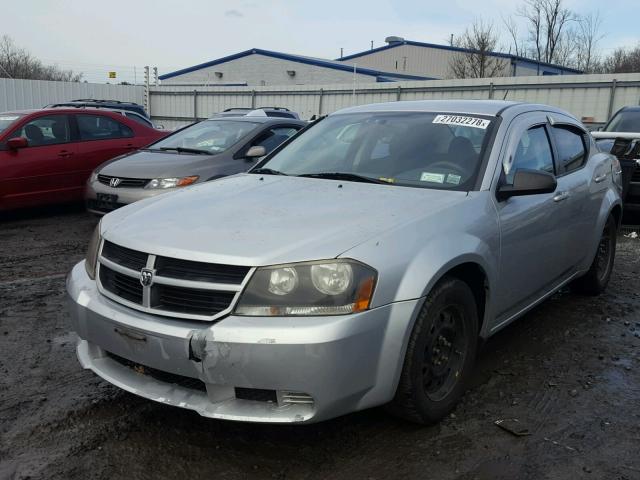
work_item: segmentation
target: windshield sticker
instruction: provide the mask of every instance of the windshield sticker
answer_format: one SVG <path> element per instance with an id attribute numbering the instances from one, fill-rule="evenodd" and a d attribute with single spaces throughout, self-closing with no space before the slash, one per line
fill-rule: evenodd
<path id="1" fill-rule="evenodd" d="M 382 181 L 389 183 L 395 183 L 395 178 L 379 177 L 379 180 Z"/>
<path id="2" fill-rule="evenodd" d="M 422 172 L 420 179 L 421 181 L 435 183 L 444 183 L 445 178 L 444 174 L 426 172 Z"/>
<path id="3" fill-rule="evenodd" d="M 459 184 L 461 180 L 461 176 L 460 175 L 452 174 L 448 174 L 446 179 L 446 183 L 458 185 Z"/>
<path id="4" fill-rule="evenodd" d="M 19 118 L 19 116 L 0 116 L 0 121 L 13 121 Z"/>
<path id="5" fill-rule="evenodd" d="M 450 115 L 437 115 L 434 119 L 432 123 L 439 124 L 465 126 L 482 129 L 486 129 L 490 123 L 490 120 L 480 118 L 464 116 Z"/>

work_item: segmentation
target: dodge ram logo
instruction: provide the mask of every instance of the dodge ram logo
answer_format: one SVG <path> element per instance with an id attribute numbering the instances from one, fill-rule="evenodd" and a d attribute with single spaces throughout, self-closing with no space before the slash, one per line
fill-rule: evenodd
<path id="1" fill-rule="evenodd" d="M 143 287 L 148 287 L 152 284 L 153 280 L 153 269 L 143 268 L 140 273 L 140 282 Z"/>
<path id="2" fill-rule="evenodd" d="M 110 187 L 115 188 L 121 183 L 121 179 L 119 178 L 115 178 L 115 177 L 110 179 L 109 184 Z"/>

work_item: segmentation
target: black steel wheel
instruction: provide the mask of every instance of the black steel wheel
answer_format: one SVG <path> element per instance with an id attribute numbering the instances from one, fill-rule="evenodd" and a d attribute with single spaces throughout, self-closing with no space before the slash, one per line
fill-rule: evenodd
<path id="1" fill-rule="evenodd" d="M 423 424 L 434 423 L 449 413 L 455 406 L 464 391 L 465 385 L 474 363 L 478 340 L 478 318 L 477 307 L 473 293 L 464 281 L 452 277 L 441 280 L 428 295 L 415 323 L 408 345 L 401 376 L 394 400 L 388 407 L 391 412 L 406 419 Z"/>
<path id="2" fill-rule="evenodd" d="M 578 291 L 590 295 L 597 295 L 603 292 L 606 288 L 609 282 L 613 269 L 614 264 L 617 240 L 617 222 L 611 214 L 605 223 L 594 259 L 589 269 L 585 275 L 574 282 L 573 287 Z"/>

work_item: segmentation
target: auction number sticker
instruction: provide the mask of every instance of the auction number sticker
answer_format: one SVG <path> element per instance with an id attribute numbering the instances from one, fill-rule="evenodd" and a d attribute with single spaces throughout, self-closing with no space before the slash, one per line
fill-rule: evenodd
<path id="1" fill-rule="evenodd" d="M 432 123 L 437 124 L 456 125 L 461 126 L 465 126 L 482 129 L 486 129 L 490 125 L 490 120 L 475 117 L 452 115 L 437 115 L 434 119 Z"/>

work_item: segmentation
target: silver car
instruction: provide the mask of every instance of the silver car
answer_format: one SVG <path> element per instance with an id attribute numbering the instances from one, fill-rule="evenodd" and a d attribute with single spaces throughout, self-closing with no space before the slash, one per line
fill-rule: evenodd
<path id="1" fill-rule="evenodd" d="M 253 422 L 315 422 L 380 404 L 408 419 L 422 423 L 436 422 L 450 411 L 463 393 L 472 370 L 479 341 L 492 335 L 567 284 L 590 295 L 604 290 L 612 272 L 621 209 L 619 164 L 613 156 L 598 151 L 591 136 L 573 116 L 550 106 L 494 101 L 413 101 L 361 106 L 342 110 L 320 120 L 250 171 L 137 203 L 106 215 L 95 231 L 86 259 L 74 267 L 67 280 L 73 327 L 78 336 L 77 354 L 81 365 L 123 389 L 152 400 L 191 409 L 206 417 Z"/>
<path id="2" fill-rule="evenodd" d="M 268 117 L 263 112 L 261 116 L 239 116 L 231 118 L 212 118 L 184 128 L 140 150 L 117 157 L 96 169 L 89 178 L 85 192 L 86 208 L 93 213 L 101 215 L 133 202 L 187 186 L 246 171 L 256 164 L 259 158 L 269 153 L 308 124 L 297 119 Z"/>

